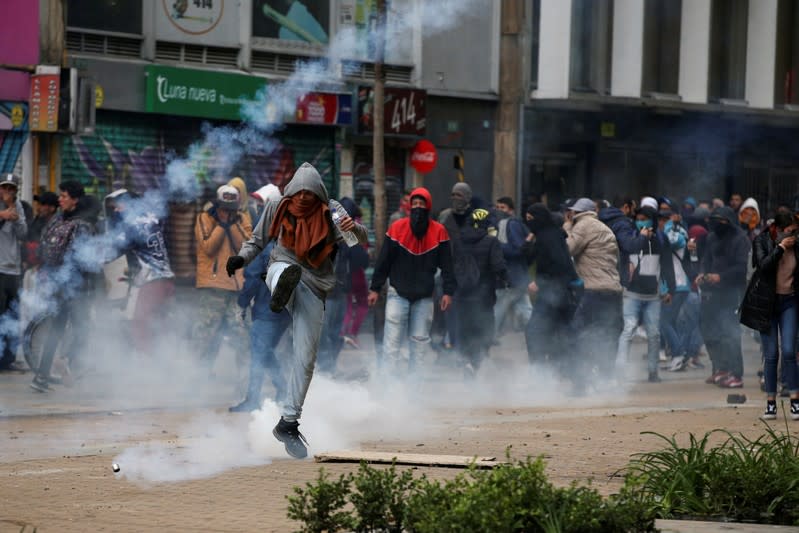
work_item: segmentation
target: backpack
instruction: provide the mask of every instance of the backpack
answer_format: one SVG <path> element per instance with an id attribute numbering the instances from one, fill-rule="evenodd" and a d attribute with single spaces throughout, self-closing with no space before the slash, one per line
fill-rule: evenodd
<path id="1" fill-rule="evenodd" d="M 499 221 L 497 227 L 497 238 L 501 244 L 508 244 L 508 226 L 513 217 L 507 217 Z M 526 225 L 519 220 L 521 226 L 523 230 L 524 235 L 525 239 L 530 233 L 530 232 Z"/>
<path id="2" fill-rule="evenodd" d="M 453 272 L 457 282 L 457 287 L 458 291 L 475 289 L 479 286 L 480 276 L 480 270 L 474 257 L 469 254 L 464 254 L 459 257 L 455 258 L 453 266 Z"/>
<path id="3" fill-rule="evenodd" d="M 37 251 L 38 256 L 44 266 L 54 267 L 62 265 L 66 254 L 73 240 L 79 224 L 78 220 L 66 220 L 62 218 L 54 222 L 44 233 Z"/>

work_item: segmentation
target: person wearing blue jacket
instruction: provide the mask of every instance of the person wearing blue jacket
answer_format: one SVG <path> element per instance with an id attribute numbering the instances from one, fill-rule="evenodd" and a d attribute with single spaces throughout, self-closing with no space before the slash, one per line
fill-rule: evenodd
<path id="1" fill-rule="evenodd" d="M 270 254 L 274 246 L 273 240 L 264 249 L 247 267 L 244 272 L 244 285 L 238 296 L 238 302 L 243 320 L 248 308 L 252 305 L 251 313 L 252 321 L 250 332 L 251 359 L 248 385 L 246 397 L 242 402 L 229 408 L 229 412 L 249 412 L 260 408 L 261 391 L 264 378 L 268 372 L 275 390 L 275 400 L 279 401 L 285 393 L 285 376 L 275 352 L 283 333 L 287 330 L 290 323 L 290 316 L 285 309 L 278 313 L 272 312 L 270 308 L 271 295 L 263 277 L 268 265 Z"/>
<path id="2" fill-rule="evenodd" d="M 515 214 L 513 200 L 509 197 L 502 197 L 496 200 L 495 208 L 500 218 L 497 225 L 497 235 L 507 267 L 509 287 L 496 290 L 496 303 L 494 307 L 495 329 L 495 340 L 499 337 L 503 322 L 510 311 L 511 324 L 527 324 L 532 312 L 532 307 L 528 293 L 527 287 L 530 282 L 528 262 L 524 252 L 527 237 L 530 232 Z"/>

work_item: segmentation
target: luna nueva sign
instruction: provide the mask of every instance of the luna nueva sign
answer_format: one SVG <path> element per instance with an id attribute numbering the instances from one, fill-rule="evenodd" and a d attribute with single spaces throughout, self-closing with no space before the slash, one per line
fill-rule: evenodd
<path id="1" fill-rule="evenodd" d="M 266 85 L 266 80 L 260 77 L 171 67 L 153 66 L 146 67 L 146 111 L 156 113 L 235 120 L 240 120 L 240 108 L 245 102 L 253 100 L 258 92 Z"/>

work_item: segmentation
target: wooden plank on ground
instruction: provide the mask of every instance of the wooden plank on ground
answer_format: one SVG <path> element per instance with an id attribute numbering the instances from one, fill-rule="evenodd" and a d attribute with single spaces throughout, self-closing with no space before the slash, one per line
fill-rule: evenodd
<path id="1" fill-rule="evenodd" d="M 420 454 L 346 450 L 334 452 L 317 454 L 314 458 L 316 462 L 360 463 L 362 461 L 368 463 L 388 464 L 395 463 L 399 465 L 442 467 L 467 468 L 473 462 L 477 468 L 492 468 L 505 463 L 502 461 L 497 461 L 495 457 Z"/>

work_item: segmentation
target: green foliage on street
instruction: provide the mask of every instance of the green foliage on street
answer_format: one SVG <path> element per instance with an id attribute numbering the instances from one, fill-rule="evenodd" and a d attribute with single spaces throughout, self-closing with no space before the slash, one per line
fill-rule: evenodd
<path id="1" fill-rule="evenodd" d="M 508 462 L 490 470 L 481 470 L 473 465 L 450 481 L 431 480 L 424 475 L 415 477 L 410 469 L 400 470 L 395 465 L 379 469 L 362 462 L 357 472 L 331 479 L 322 468 L 317 479 L 289 496 L 289 517 L 302 523 L 302 533 L 315 533 L 340 531 L 401 533 L 510 532 L 623 532 L 654 531 L 655 518 L 736 521 L 799 526 L 799 441 L 787 431 L 780 432 L 767 425 L 765 434 L 755 439 L 721 430 L 712 430 L 700 438 L 691 433 L 685 446 L 675 438 L 647 432 L 666 443 L 661 450 L 636 454 L 624 470 L 625 481 L 619 493 L 604 498 L 589 484 L 555 488 L 546 477 L 542 458 L 513 461 L 508 451 Z"/>
<path id="2" fill-rule="evenodd" d="M 399 471 L 395 465 L 380 470 L 362 462 L 357 472 L 331 479 L 322 469 L 318 478 L 303 488 L 295 488 L 289 499 L 289 517 L 302 523 L 304 533 L 337 531 L 442 533 L 453 532 L 572 532 L 577 533 L 654 531 L 654 516 L 640 499 L 623 489 L 620 494 L 604 499 L 593 487 L 574 484 L 564 488 L 555 487 L 546 479 L 543 459 L 514 461 L 489 470 L 481 470 L 473 465 L 450 481 L 429 480 L 426 476 L 414 477 L 410 470 Z"/>
<path id="3" fill-rule="evenodd" d="M 639 493 L 660 518 L 678 518 L 751 522 L 799 526 L 799 440 L 791 436 L 787 426 L 784 434 L 767 426 L 766 433 L 754 439 L 720 430 L 711 431 L 699 439 L 691 434 L 687 446 L 681 446 L 675 438 L 654 434 L 667 443 L 663 450 L 636 454 L 628 467 L 625 487 L 634 492 Z M 712 435 L 719 435 L 724 439 L 719 445 L 709 446 Z"/>

